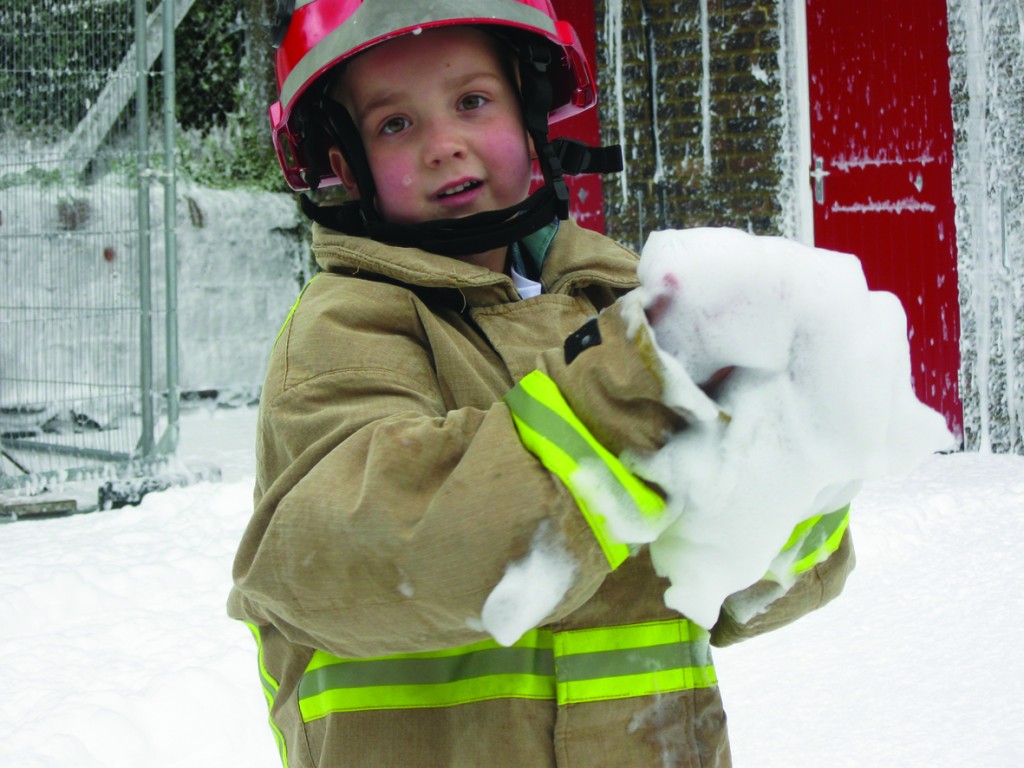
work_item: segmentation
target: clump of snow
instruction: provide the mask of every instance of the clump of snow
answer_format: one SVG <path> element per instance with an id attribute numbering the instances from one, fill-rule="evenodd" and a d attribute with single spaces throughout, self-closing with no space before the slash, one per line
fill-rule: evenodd
<path id="1" fill-rule="evenodd" d="M 578 566 L 572 556 L 565 548 L 557 531 L 552 531 L 551 521 L 543 520 L 534 535 L 528 553 L 521 559 L 509 565 L 503 577 L 485 601 L 481 616 L 482 628 L 503 645 L 512 645 L 526 632 L 542 623 L 557 606 L 571 585 Z"/>
<path id="2" fill-rule="evenodd" d="M 767 71 L 756 63 L 753 63 L 751 67 L 751 75 L 759 82 L 763 84 L 768 84 L 770 81 L 770 76 Z"/>
<path id="3" fill-rule="evenodd" d="M 589 459 L 581 462 L 572 479 L 574 487 L 593 514 L 604 519 L 614 539 L 631 544 L 644 544 L 655 540 L 669 524 L 664 514 L 647 515 L 639 508 L 626 491 L 610 474 L 599 459 Z"/>
<path id="4" fill-rule="evenodd" d="M 665 603 L 707 628 L 714 624 L 724 598 L 764 577 L 797 524 L 815 515 L 834 511 L 850 501 L 861 482 L 911 470 L 931 453 L 954 446 L 942 416 L 919 402 L 912 391 L 905 314 L 892 294 L 868 290 L 859 262 L 853 256 L 813 248 L 781 238 L 759 237 L 728 228 L 654 232 L 644 248 L 639 268 L 640 294 L 651 305 L 660 300 L 663 309 L 651 320 L 659 346 L 699 383 L 724 370 L 732 370 L 712 396 L 729 418 L 699 418 L 652 457 L 634 457 L 636 471 L 668 489 L 670 513 L 679 519 L 649 547 L 657 570 L 671 580 Z"/>

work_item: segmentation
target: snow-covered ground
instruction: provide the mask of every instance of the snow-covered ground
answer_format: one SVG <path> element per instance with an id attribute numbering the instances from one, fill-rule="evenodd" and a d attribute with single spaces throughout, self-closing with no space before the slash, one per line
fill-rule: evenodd
<path id="1" fill-rule="evenodd" d="M 245 408 L 185 413 L 180 457 L 220 465 L 224 480 L 151 494 L 139 507 L 0 526 L 0 759 L 0 766 L 15 768 L 271 768 L 280 765 L 268 726 L 250 633 L 223 615 L 233 551 L 250 511 L 255 411 Z M 857 499 L 852 522 L 859 564 L 843 596 L 829 606 L 776 633 L 716 653 L 737 768 L 784 766 L 902 766 L 1011 768 L 1024 764 L 1024 709 L 1018 689 L 1024 678 L 1024 556 L 1024 456 L 958 454 L 931 458 L 909 476 L 871 483 Z"/>

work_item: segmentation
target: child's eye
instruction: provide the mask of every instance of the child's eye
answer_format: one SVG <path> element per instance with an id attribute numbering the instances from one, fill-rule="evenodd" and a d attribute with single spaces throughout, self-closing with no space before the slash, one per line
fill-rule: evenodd
<path id="1" fill-rule="evenodd" d="M 478 109 L 487 103 L 488 99 L 482 95 L 476 94 L 469 94 L 462 97 L 459 103 L 459 109 L 465 111 Z"/>
<path id="2" fill-rule="evenodd" d="M 399 133 L 407 128 L 410 124 L 409 119 L 402 117 L 392 117 L 385 121 L 381 127 L 380 132 L 385 135 L 393 135 Z"/>

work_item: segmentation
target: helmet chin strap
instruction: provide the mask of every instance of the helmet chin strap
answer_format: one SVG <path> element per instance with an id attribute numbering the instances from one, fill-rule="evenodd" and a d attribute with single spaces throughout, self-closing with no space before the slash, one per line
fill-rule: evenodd
<path id="1" fill-rule="evenodd" d="M 568 139 L 548 140 L 548 118 L 552 95 L 547 70 L 552 64 L 551 50 L 545 45 L 526 44 L 520 50 L 520 72 L 524 121 L 537 153 L 545 184 L 519 204 L 500 210 L 483 212 L 460 218 L 401 224 L 384 222 L 375 206 L 377 191 L 358 129 L 345 108 L 324 94 L 319 106 L 328 128 L 343 153 L 357 184 L 359 200 L 337 206 L 318 206 L 304 194 L 301 201 L 303 211 L 314 221 L 347 234 L 367 237 L 391 245 L 417 248 L 440 255 L 461 257 L 509 246 L 557 219 L 567 219 L 569 215 L 569 193 L 563 174 L 618 172 L 622 170 L 622 155 L 620 146 L 594 147 Z M 316 188 L 317 179 L 310 179 L 312 188 Z"/>
<path id="2" fill-rule="evenodd" d="M 404 224 L 387 223 L 378 218 L 367 220 L 358 201 L 335 206 L 318 206 L 306 195 L 301 196 L 301 208 L 309 218 L 325 226 L 347 234 L 367 237 L 380 242 L 401 247 L 413 247 L 444 256 L 459 257 L 472 255 L 507 246 L 544 227 L 555 219 L 558 211 L 558 202 L 552 189 L 544 186 L 519 204 L 502 210 L 483 212 L 460 218 L 435 220 L 420 223 Z"/>

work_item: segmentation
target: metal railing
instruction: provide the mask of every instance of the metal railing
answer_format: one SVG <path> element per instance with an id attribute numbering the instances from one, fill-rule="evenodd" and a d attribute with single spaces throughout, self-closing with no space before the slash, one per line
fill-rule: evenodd
<path id="1" fill-rule="evenodd" d="M 6 0 L 0 14 L 0 451 L 0 493 L 36 494 L 69 482 L 151 474 L 174 454 L 178 433 L 175 201 L 174 29 L 193 2 L 147 4 L 145 0 L 74 0 L 53 6 L 28 0 Z M 161 99 L 162 110 L 150 110 L 151 99 Z M 159 56 L 159 71 L 150 71 Z"/>

